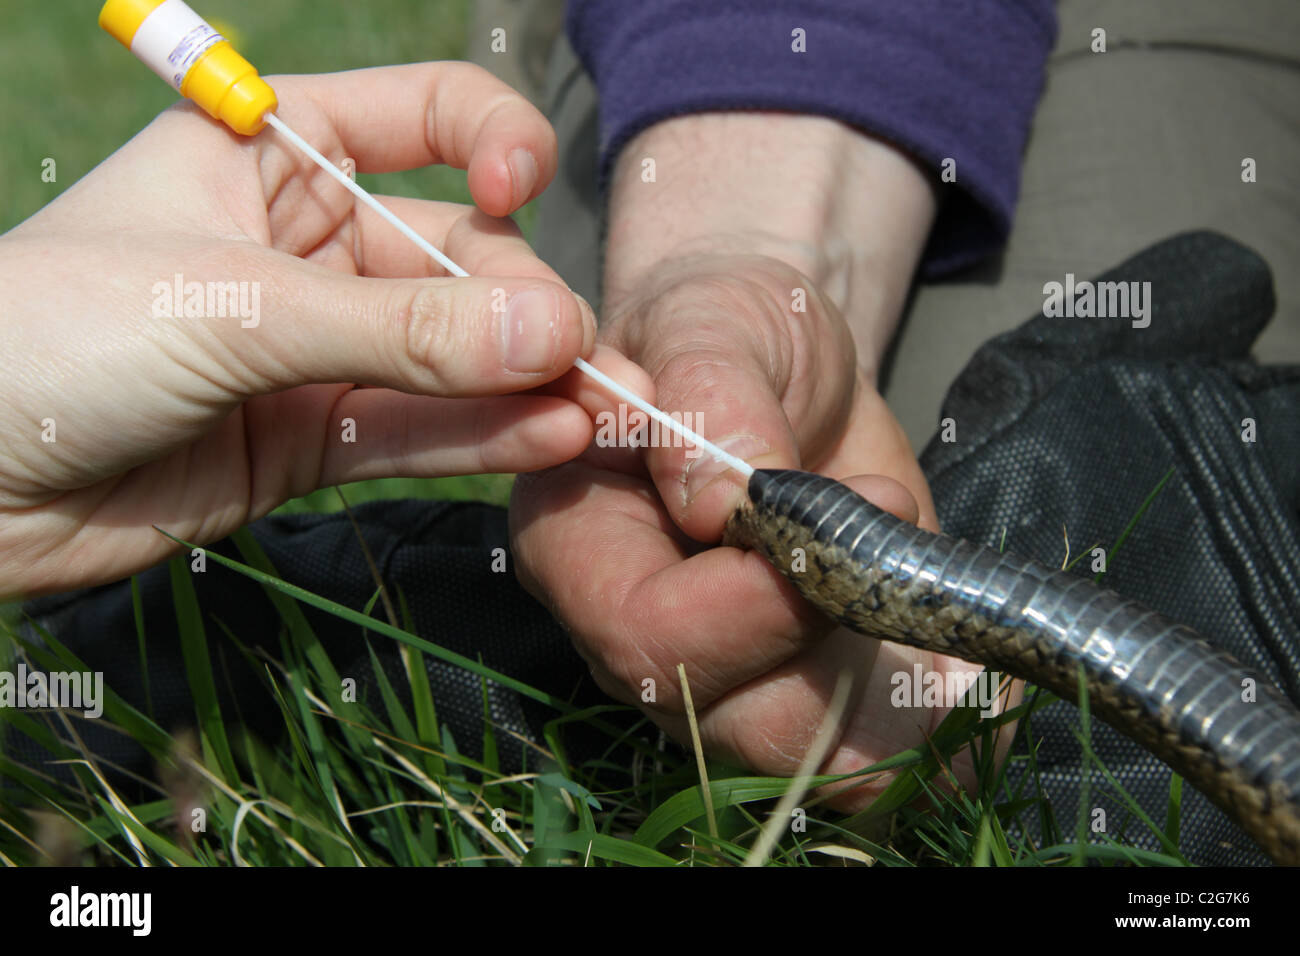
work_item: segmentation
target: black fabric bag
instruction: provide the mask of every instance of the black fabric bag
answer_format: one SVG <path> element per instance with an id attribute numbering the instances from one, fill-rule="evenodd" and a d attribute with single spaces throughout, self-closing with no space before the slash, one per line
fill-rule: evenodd
<path id="1" fill-rule="evenodd" d="M 957 442 L 932 439 L 921 458 L 946 533 L 998 548 L 1005 528 L 1005 549 L 1058 566 L 1064 556 L 1063 526 L 1076 553 L 1099 542 L 1108 550 L 1105 585 L 1189 626 L 1271 679 L 1295 703 L 1300 698 L 1300 367 L 1262 367 L 1248 353 L 1275 308 L 1268 266 L 1253 252 L 1221 236 L 1204 232 L 1172 237 L 1127 261 L 1097 281 L 1150 282 L 1152 312 L 1146 329 L 1121 318 L 1035 318 L 982 346 L 950 390 L 941 414 L 956 425 Z M 1077 811 L 1081 760 L 1077 708 L 1062 701 L 1035 718 L 1034 730 L 1044 739 L 1037 758 L 1049 796 L 1067 834 Z M 1204 864 L 1230 865 L 1267 862 L 1251 840 L 1201 794 L 1186 787 L 1182 807 L 1183 845 L 1190 860 Z M 1092 742 L 1100 758 L 1157 825 L 1165 820 L 1171 770 L 1104 723 L 1092 723 Z M 1171 468 L 1174 472 L 1117 553 L 1112 547 L 1145 499 Z M 1093 789 L 1089 809 L 1100 805 L 1113 835 L 1128 812 Z M 1151 850 L 1159 841 L 1134 819 L 1125 831 Z M 1090 574 L 1090 557 L 1074 570 Z M 1242 440 L 1252 420 L 1255 441 Z"/>

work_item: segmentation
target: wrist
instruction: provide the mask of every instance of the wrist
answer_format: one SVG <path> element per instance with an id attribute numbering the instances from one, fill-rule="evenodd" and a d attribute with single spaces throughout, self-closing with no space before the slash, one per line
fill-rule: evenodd
<path id="1" fill-rule="evenodd" d="M 873 375 L 893 333 L 935 213 L 935 193 L 925 174 L 902 152 L 838 122 L 820 117 L 771 113 L 706 113 L 666 120 L 642 132 L 621 151 L 611 181 L 604 293 L 607 312 L 618 307 L 668 262 L 708 254 L 747 254 L 775 258 L 797 269 L 843 312 L 853 332 L 863 368 Z"/>

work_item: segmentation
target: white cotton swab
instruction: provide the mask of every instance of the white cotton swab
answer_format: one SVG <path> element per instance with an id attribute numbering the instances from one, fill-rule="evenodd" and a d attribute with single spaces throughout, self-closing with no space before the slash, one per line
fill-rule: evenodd
<path id="1" fill-rule="evenodd" d="M 574 362 L 574 366 L 605 386 L 625 400 L 644 412 L 660 423 L 676 432 L 686 440 L 705 450 L 717 460 L 726 464 L 748 478 L 753 474 L 754 468 L 743 460 L 723 450 L 694 431 L 644 400 L 579 356 Z"/>
<path id="2" fill-rule="evenodd" d="M 469 274 L 421 236 L 414 229 L 384 206 L 332 163 L 304 139 L 295 132 L 273 113 L 267 113 L 264 118 L 267 124 L 274 128 L 310 158 L 322 169 L 332 176 L 359 199 L 401 232 L 423 251 L 454 275 L 466 278 Z"/>
<path id="3" fill-rule="evenodd" d="M 326 172 L 452 274 L 459 277 L 466 277 L 470 274 L 460 267 L 350 178 L 273 113 L 266 113 L 264 120 L 292 143 Z M 640 397 L 580 357 L 573 362 L 575 367 L 657 421 L 747 478 L 753 474 L 753 467 L 741 459 L 728 453 Z"/>

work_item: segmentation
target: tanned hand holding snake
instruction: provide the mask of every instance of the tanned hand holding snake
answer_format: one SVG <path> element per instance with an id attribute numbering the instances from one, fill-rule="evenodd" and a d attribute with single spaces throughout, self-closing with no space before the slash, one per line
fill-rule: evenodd
<path id="1" fill-rule="evenodd" d="M 639 363 L 656 381 L 658 406 L 700 415 L 706 435 L 757 468 L 747 480 L 706 455 L 689 462 L 680 449 L 594 449 L 579 461 L 518 480 L 510 517 L 521 580 L 563 620 L 602 688 L 639 707 L 678 739 L 688 739 L 671 673 L 685 660 L 706 748 L 766 773 L 793 773 L 819 725 L 837 672 L 852 669 L 860 682 L 822 773 L 850 773 L 924 741 L 944 713 L 900 712 L 889 705 L 889 674 L 919 666 L 942 675 L 966 660 L 1011 674 L 1074 700 L 1082 671 L 1094 713 L 1159 756 L 1242 825 L 1277 862 L 1300 863 L 1300 716 L 1280 692 L 1184 627 L 1078 577 L 942 535 L 914 455 L 877 390 L 877 372 L 935 211 L 928 186 L 895 151 L 817 118 L 715 115 L 662 122 L 626 147 L 614 172 L 601 337 Z M 666 166 L 690 162 L 693 175 L 645 190 L 635 160 L 647 154 Z M 794 587 L 786 589 L 745 552 L 699 544 L 719 541 L 762 554 Z M 842 794 L 835 806 L 860 809 L 883 783 Z M 852 482 L 876 504 L 824 476 L 877 475 Z M 765 170 L 780 168 L 787 176 L 782 190 L 761 183 Z M 646 704 L 640 692 L 647 677 L 658 682 L 658 701 Z M 807 311 L 792 309 L 791 289 L 806 289 Z M 739 150 L 754 161 L 739 168 L 724 159 Z"/>

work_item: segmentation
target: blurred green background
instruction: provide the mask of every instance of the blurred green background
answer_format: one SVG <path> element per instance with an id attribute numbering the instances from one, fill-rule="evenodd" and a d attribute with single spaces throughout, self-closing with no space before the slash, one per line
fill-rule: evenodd
<path id="1" fill-rule="evenodd" d="M 0 0 L 0 167 L 5 177 L 0 196 L 0 233 L 21 223 L 103 160 L 176 100 L 178 95 L 97 25 L 100 0 Z M 471 12 L 469 0 L 189 0 L 191 6 L 225 35 L 263 74 L 332 72 L 387 64 L 465 58 Z M 509 494 L 510 476 L 474 476 L 443 479 L 391 479 L 344 486 L 349 503 L 392 497 L 469 498 L 504 503 Z M 469 203 L 465 173 L 442 166 L 406 172 L 359 176 L 359 183 L 373 192 Z M 286 504 L 282 510 L 336 510 L 339 499 L 330 488 Z M 57 182 L 42 182 L 42 161 L 49 156 L 57 163 Z M 531 204 L 515 216 L 526 234 L 530 234 L 535 210 Z"/>

